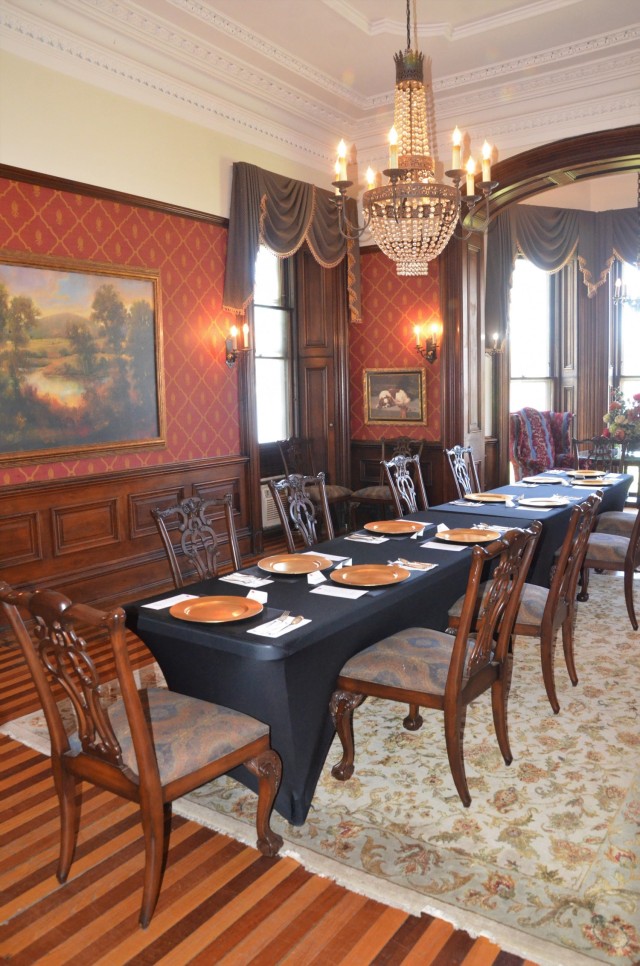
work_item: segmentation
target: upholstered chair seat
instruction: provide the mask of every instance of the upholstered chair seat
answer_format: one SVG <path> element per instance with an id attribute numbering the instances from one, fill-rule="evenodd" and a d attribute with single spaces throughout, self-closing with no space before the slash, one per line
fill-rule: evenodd
<path id="1" fill-rule="evenodd" d="M 630 622 L 634 630 L 638 630 L 638 621 L 636 616 L 634 598 L 634 576 L 640 566 L 640 512 L 630 516 L 633 522 L 630 533 L 627 535 L 601 530 L 599 526 L 590 534 L 581 573 L 581 590 L 577 600 L 584 601 L 589 600 L 588 587 L 590 570 L 620 571 L 624 572 L 624 587 L 625 601 Z M 612 514 L 606 513 L 601 516 L 610 518 Z"/>
<path id="2" fill-rule="evenodd" d="M 409 690 L 417 690 L 438 694 L 444 693 L 455 638 L 447 633 L 419 627 L 411 627 L 388 637 L 367 648 L 350 659 L 342 669 L 341 674 L 360 681 Z M 468 639 L 463 681 L 468 680 L 468 659 L 475 643 L 475 638 Z"/>
<path id="3" fill-rule="evenodd" d="M 269 727 L 255 719 L 231 709 L 165 689 L 151 688 L 139 691 L 144 714 L 156 755 L 161 783 L 165 785 L 206 766 L 211 761 L 231 753 L 237 748 L 269 735 Z M 120 746 L 124 765 L 137 777 L 138 769 L 131 731 L 123 700 L 109 707 L 109 717 Z M 76 748 L 81 749 L 76 735 Z"/>
<path id="4" fill-rule="evenodd" d="M 608 533 L 629 538 L 633 529 L 635 521 L 635 514 L 624 512 L 626 511 L 607 511 L 597 516 L 595 530 L 599 533 Z"/>
<path id="5" fill-rule="evenodd" d="M 516 621 L 523 624 L 540 626 L 547 601 L 549 592 L 547 588 L 536 585 L 525 583 L 523 589 L 521 602 Z M 461 613 L 464 596 L 460 596 L 449 609 L 448 613 L 449 619 L 459 619 Z M 484 605 L 491 583 L 487 582 L 482 584 L 482 599 Z"/>
<path id="6" fill-rule="evenodd" d="M 614 533 L 595 531 L 591 536 L 589 542 L 589 550 L 590 556 L 596 557 L 599 561 L 608 565 L 619 564 L 619 569 L 623 571 L 629 542 L 628 538 Z"/>

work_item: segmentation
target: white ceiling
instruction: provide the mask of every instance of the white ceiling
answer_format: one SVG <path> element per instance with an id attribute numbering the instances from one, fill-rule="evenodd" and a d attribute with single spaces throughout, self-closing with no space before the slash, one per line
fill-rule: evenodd
<path id="1" fill-rule="evenodd" d="M 356 147 L 360 168 L 385 166 L 384 139 L 393 119 L 394 53 L 406 48 L 406 0 L 45 0 L 0 0 L 3 49 L 41 64 L 300 161 L 319 170 L 331 170 L 339 137 Z M 451 131 L 456 124 L 470 135 L 474 149 L 487 137 L 500 158 L 561 138 L 640 122 L 640 5 L 637 0 L 410 0 L 417 10 L 418 40 L 432 84 L 435 124 L 433 153 L 448 167 Z"/>

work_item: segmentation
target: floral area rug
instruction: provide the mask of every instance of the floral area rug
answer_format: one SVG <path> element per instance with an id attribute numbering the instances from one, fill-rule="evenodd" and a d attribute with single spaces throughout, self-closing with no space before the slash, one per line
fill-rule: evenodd
<path id="1" fill-rule="evenodd" d="M 546 966 L 604 963 L 631 966 L 640 962 L 640 743 L 638 699 L 640 692 L 640 632 L 633 632 L 626 613 L 621 577 L 591 574 L 589 602 L 577 605 L 576 658 L 580 680 L 576 688 L 570 687 L 560 645 L 555 668 L 561 713 L 553 716 L 543 688 L 537 642 L 518 637 L 509 712 L 509 729 L 514 762 L 505 767 L 495 739 L 488 695 L 481 696 L 469 709 L 465 733 L 465 758 L 472 801 L 470 809 L 463 809 L 451 779 L 445 748 L 441 713 L 425 710 L 422 730 L 412 733 L 402 729 L 403 707 L 378 700 L 367 700 L 355 713 L 356 756 L 354 777 L 342 784 L 331 777 L 330 768 L 341 757 L 338 742 L 332 746 L 305 826 L 293 827 L 275 813 L 271 824 L 285 839 L 284 853 L 297 858 L 308 870 L 330 877 L 353 890 L 416 914 L 433 913 L 476 935 L 485 935 L 507 950 Z M 174 812 L 254 845 L 255 795 L 225 777 L 175 802 Z M 49 746 L 41 713 L 6 724 L 1 731 L 45 753 Z M 154 668 L 141 673 L 144 685 L 154 683 Z"/>

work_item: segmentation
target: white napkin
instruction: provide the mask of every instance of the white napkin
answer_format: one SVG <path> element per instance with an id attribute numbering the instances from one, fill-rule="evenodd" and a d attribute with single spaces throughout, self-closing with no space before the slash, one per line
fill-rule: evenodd
<path id="1" fill-rule="evenodd" d="M 274 582 L 271 579 L 235 572 L 220 578 L 223 581 L 229 582 L 243 586 L 255 588 Z"/>
<path id="2" fill-rule="evenodd" d="M 460 551 L 468 548 L 468 545 L 455 545 L 434 541 L 428 541 L 419 545 L 422 548 L 449 551 Z"/>
<path id="3" fill-rule="evenodd" d="M 437 567 L 438 565 L 434 563 L 430 563 L 414 561 L 409 561 L 402 559 L 398 559 L 389 563 L 401 567 L 408 570 L 419 572 L 426 572 Z"/>
<path id="4" fill-rule="evenodd" d="M 184 594 L 180 594 L 158 601 L 142 605 L 143 607 L 157 610 L 167 608 L 183 601 L 191 599 L 196 599 L 198 595 Z"/>
<path id="5" fill-rule="evenodd" d="M 248 630 L 247 633 L 270 638 L 277 638 L 298 629 L 311 622 L 311 619 L 306 619 L 298 620 L 294 617 L 290 617 L 285 620 L 277 618 L 256 628 Z"/>
<path id="6" fill-rule="evenodd" d="M 367 593 L 367 590 L 362 590 L 336 586 L 332 584 L 324 584 L 310 591 L 310 593 L 326 595 L 347 598 L 357 598 Z"/>
<path id="7" fill-rule="evenodd" d="M 313 551 L 307 551 L 300 555 L 308 555 L 317 557 L 319 555 L 328 560 L 333 561 L 340 562 L 344 562 L 350 559 L 349 557 L 338 555 L 328 554 L 323 552 L 319 554 Z"/>
<path id="8" fill-rule="evenodd" d="M 388 541 L 389 538 L 384 536 L 364 535 L 362 534 L 354 533 L 345 537 L 345 540 L 350 540 L 356 542 L 361 542 L 373 544 L 379 544 Z"/>

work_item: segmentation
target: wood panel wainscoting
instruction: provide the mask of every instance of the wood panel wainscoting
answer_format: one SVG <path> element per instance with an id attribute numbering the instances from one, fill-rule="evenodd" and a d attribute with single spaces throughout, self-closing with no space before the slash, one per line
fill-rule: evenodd
<path id="1" fill-rule="evenodd" d="M 0 576 L 18 588 L 50 587 L 80 601 L 112 606 L 136 597 L 158 593 L 173 586 L 169 566 L 150 511 L 154 506 L 166 507 L 192 495 L 206 499 L 231 493 L 241 554 L 254 553 L 254 531 L 251 525 L 248 491 L 248 458 L 236 456 L 218 459 L 192 461 L 85 477 L 69 478 L 3 487 L 0 497 Z M 224 519 L 220 509 L 218 516 L 221 527 Z"/>

